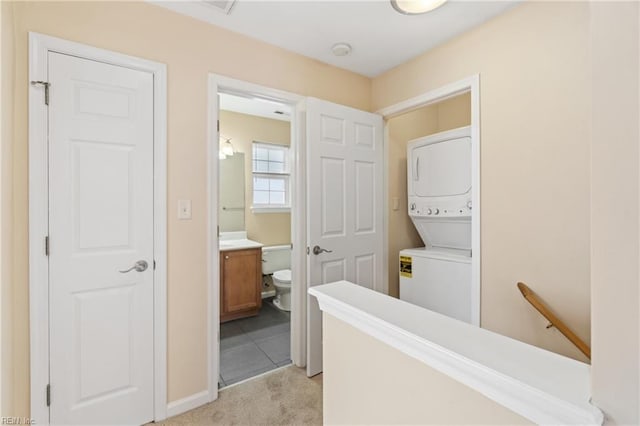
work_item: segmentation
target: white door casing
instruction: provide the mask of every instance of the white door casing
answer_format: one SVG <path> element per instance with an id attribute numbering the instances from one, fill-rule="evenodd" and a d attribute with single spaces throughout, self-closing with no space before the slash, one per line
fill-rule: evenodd
<path id="1" fill-rule="evenodd" d="M 153 96 L 153 74 L 146 72 L 50 52 L 49 57 L 49 78 L 52 101 L 49 108 L 50 292 L 50 373 L 52 390 L 56 394 L 51 404 L 51 422 L 59 424 L 122 423 L 144 423 L 153 420 Z M 145 262 L 147 267 L 129 270 L 137 261 Z"/>
<path id="2" fill-rule="evenodd" d="M 296 366 L 304 367 L 306 363 L 306 259 L 305 251 L 306 243 L 305 165 L 306 161 L 304 145 L 304 118 L 305 96 L 215 74 L 209 74 L 208 97 L 209 101 L 208 140 L 208 201 L 208 213 L 209 233 L 207 254 L 209 274 L 208 321 L 208 346 L 207 363 L 210 367 L 208 376 L 208 393 L 206 402 L 216 400 L 218 395 L 219 349 L 219 275 L 218 236 L 216 231 L 218 206 L 218 139 L 217 123 L 219 118 L 218 101 L 218 93 L 224 93 L 268 99 L 289 105 L 292 109 L 291 122 L 291 152 L 293 160 L 291 166 L 291 191 L 292 197 L 291 222 L 292 261 L 291 259 L 292 282 L 291 296 L 292 300 L 291 323 L 291 360 Z M 182 412 L 191 407 L 205 398 L 194 398 L 189 400 L 189 404 L 181 404 L 181 408 L 170 407 L 171 414 Z"/>
<path id="3" fill-rule="evenodd" d="M 141 423 L 166 417 L 166 65 L 35 33 L 29 33 L 29 170 L 29 262 L 31 370 L 31 417 L 38 423 Z M 138 260 L 147 260 L 147 269 L 140 272 L 118 273 Z M 46 106 L 44 85 L 32 82 L 49 81 L 50 105 Z M 51 407 L 47 406 L 45 387 L 51 382 Z M 45 253 L 44 235 L 50 235 L 50 256 Z"/>
<path id="4" fill-rule="evenodd" d="M 309 97 L 307 104 L 308 191 L 307 195 L 308 229 L 308 285 L 313 286 L 341 280 L 346 280 L 377 291 L 384 291 L 384 236 L 383 223 L 384 189 L 383 122 L 381 116 Z M 307 374 L 311 376 L 322 372 L 322 348 L 321 313 L 314 297 L 308 295 L 307 346 Z M 314 246 L 327 250 L 314 254 Z"/>

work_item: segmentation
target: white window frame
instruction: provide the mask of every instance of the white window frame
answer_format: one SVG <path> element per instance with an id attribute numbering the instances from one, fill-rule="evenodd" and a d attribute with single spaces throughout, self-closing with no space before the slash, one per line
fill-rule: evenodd
<path id="1" fill-rule="evenodd" d="M 251 160 L 252 174 L 252 179 L 251 194 L 252 202 L 251 211 L 254 213 L 278 213 L 291 211 L 291 166 L 291 151 L 288 145 L 273 143 L 258 141 L 252 141 L 252 156 Z M 254 182 L 256 177 L 275 178 L 280 178 L 285 180 L 285 204 L 255 204 L 255 195 Z M 255 148 L 261 146 L 268 149 L 276 149 L 284 151 L 284 172 L 264 172 L 255 170 Z"/>

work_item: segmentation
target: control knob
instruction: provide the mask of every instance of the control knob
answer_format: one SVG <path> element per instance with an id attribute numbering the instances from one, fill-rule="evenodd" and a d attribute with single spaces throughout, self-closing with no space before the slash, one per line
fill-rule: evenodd
<path id="1" fill-rule="evenodd" d="M 411 211 L 414 211 L 416 208 L 416 204 L 414 203 L 412 203 L 410 207 Z"/>
<path id="2" fill-rule="evenodd" d="M 467 203 L 467 205 L 466 205 L 469 210 L 473 209 L 472 208 L 472 202 L 470 199 Z"/>
<path id="3" fill-rule="evenodd" d="M 436 208 L 434 214 L 437 215 L 440 213 L 439 209 Z"/>
<path id="4" fill-rule="evenodd" d="M 427 215 L 431 215 L 432 214 L 432 210 L 430 209 L 431 208 L 427 209 Z"/>

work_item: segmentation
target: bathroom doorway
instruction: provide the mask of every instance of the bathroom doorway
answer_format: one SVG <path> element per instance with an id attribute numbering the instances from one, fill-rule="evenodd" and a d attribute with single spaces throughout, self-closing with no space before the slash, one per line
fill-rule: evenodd
<path id="1" fill-rule="evenodd" d="M 293 162 L 291 118 L 293 107 L 282 102 L 242 93 L 221 93 L 219 95 L 218 186 L 218 232 L 220 257 L 219 356 L 218 388 L 223 388 L 292 363 L 291 346 L 291 316 L 296 307 L 291 298 L 292 266 L 292 238 Z"/>
<path id="2" fill-rule="evenodd" d="M 334 188 L 336 184 L 345 184 L 345 180 L 332 182 L 332 186 L 322 186 L 317 173 L 309 177 L 308 169 L 317 171 L 318 161 L 322 158 L 319 152 L 308 149 L 307 140 L 321 137 L 321 128 L 334 132 L 339 128 L 332 124 L 320 128 L 323 117 L 332 116 L 333 122 L 345 120 L 355 127 L 353 116 L 358 115 L 359 126 L 365 126 L 360 143 L 368 147 L 380 146 L 379 157 L 385 151 L 382 128 L 382 114 L 377 115 L 329 102 L 218 75 L 210 74 L 208 96 L 209 104 L 208 157 L 208 247 L 208 273 L 209 277 L 207 342 L 208 346 L 208 391 L 206 397 L 210 402 L 218 398 L 218 383 L 222 376 L 220 368 L 220 324 L 242 318 L 229 318 L 229 305 L 238 314 L 257 308 L 256 298 L 242 303 L 243 292 L 230 292 L 226 308 L 219 303 L 226 295 L 220 294 L 225 276 L 236 278 L 263 275 L 255 269 L 225 265 L 221 270 L 221 260 L 227 260 L 221 249 L 225 246 L 239 243 L 219 239 L 217 227 L 219 223 L 219 181 L 226 179 L 219 175 L 220 143 L 224 149 L 230 138 L 220 126 L 220 94 L 234 95 L 243 98 L 279 103 L 290 107 L 290 174 L 291 264 L 290 358 L 293 365 L 307 368 L 307 376 L 321 372 L 321 317 L 316 300 L 306 292 L 309 286 L 338 280 L 332 275 L 325 275 L 324 279 L 311 279 L 311 272 L 317 274 L 328 258 L 310 257 L 309 239 L 314 225 L 323 222 L 316 213 L 334 211 L 310 206 L 317 199 L 323 188 Z M 369 287 L 386 292 L 387 279 L 382 263 L 387 262 L 384 250 L 386 227 L 383 220 L 375 225 L 376 231 L 371 235 L 380 251 L 367 266 L 383 269 L 382 273 L 369 274 L 368 277 L 379 277 Z M 260 255 L 253 254 L 253 260 L 260 258 L 260 264 L 268 263 L 268 259 L 262 259 L 262 245 L 248 235 L 244 243 L 247 249 L 260 247 Z M 375 185 L 376 197 L 361 197 L 361 201 L 384 200 L 383 188 Z M 343 270 L 342 278 L 357 282 L 356 270 L 352 268 Z M 339 255 L 356 256 L 357 252 L 348 248 Z M 336 188 L 335 193 L 351 191 L 352 188 Z M 383 169 L 382 160 L 376 157 L 379 164 L 375 169 Z M 372 139 L 374 135 L 380 136 L 380 145 Z M 371 119 L 377 123 L 361 123 L 363 119 Z M 308 189 L 320 185 L 321 191 Z M 356 149 L 359 155 L 368 151 Z M 312 165 L 315 169 L 306 163 L 316 160 Z M 253 290 L 253 296 L 258 297 L 258 292 Z M 375 186 L 369 185 L 369 193 Z M 363 213 L 373 209 L 361 209 Z M 279 279 L 274 272 L 272 278 Z M 366 129 L 378 128 L 373 132 Z M 383 210 L 380 205 L 375 211 Z M 260 191 L 267 191 L 264 185 Z M 260 287 L 260 308 L 262 303 Z M 367 178 L 363 182 L 373 182 Z M 283 194 L 275 194 L 281 199 Z M 337 135 L 328 135 L 333 139 Z M 282 191 L 274 187 L 275 192 Z M 267 159 L 272 161 L 269 153 Z"/>

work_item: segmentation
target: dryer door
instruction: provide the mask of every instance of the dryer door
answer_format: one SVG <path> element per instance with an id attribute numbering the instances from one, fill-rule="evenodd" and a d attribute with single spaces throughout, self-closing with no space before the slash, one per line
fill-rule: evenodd
<path id="1" fill-rule="evenodd" d="M 438 197 L 462 195 L 470 191 L 471 187 L 471 137 L 465 137 L 433 143 L 419 144 L 414 146 L 411 155 L 411 165 L 413 194 L 420 197 Z"/>

